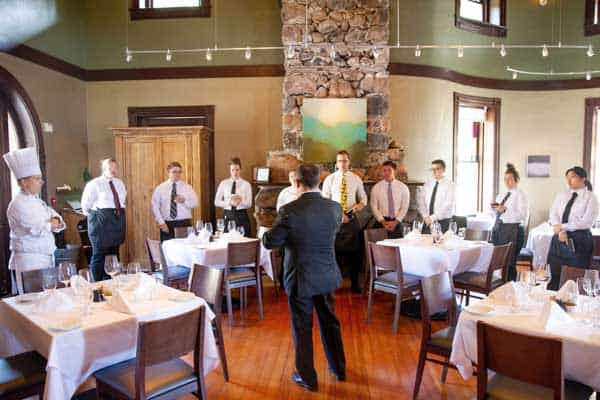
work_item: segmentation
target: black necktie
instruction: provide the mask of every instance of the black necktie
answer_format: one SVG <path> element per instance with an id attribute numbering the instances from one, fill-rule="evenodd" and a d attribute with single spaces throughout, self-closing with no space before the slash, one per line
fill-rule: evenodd
<path id="1" fill-rule="evenodd" d="M 429 216 L 434 215 L 434 206 L 438 188 L 439 184 L 439 181 L 436 181 L 431 197 L 429 204 Z"/>
<path id="2" fill-rule="evenodd" d="M 567 224 L 568 222 L 571 210 L 577 196 L 577 192 L 573 192 L 572 195 L 565 208 L 562 217 L 562 222 L 563 224 Z"/>
<path id="3" fill-rule="evenodd" d="M 230 193 L 233 195 L 235 194 L 236 190 L 236 181 L 234 180 L 232 184 L 231 191 Z M 235 206 L 231 206 L 231 209 L 235 211 L 237 207 Z"/>
<path id="4" fill-rule="evenodd" d="M 172 187 L 171 195 L 170 208 L 170 217 L 172 220 L 176 219 L 177 215 L 177 204 L 176 199 L 177 195 L 176 186 L 176 182 L 173 182 Z"/>

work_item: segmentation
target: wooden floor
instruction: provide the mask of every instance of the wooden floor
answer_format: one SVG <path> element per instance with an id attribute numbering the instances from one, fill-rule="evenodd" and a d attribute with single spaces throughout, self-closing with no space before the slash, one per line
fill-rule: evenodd
<path id="1" fill-rule="evenodd" d="M 264 292 L 265 312 L 263 321 L 258 320 L 254 293 L 249 293 L 249 308 L 244 322 L 240 323 L 240 312 L 235 312 L 236 326 L 230 328 L 225 319 L 224 324 L 225 341 L 230 371 L 230 383 L 224 383 L 221 367 L 207 375 L 208 399 L 259 399 L 263 400 L 306 399 L 411 399 L 421 334 L 420 321 L 405 317 L 401 317 L 399 333 L 394 336 L 391 331 L 393 296 L 381 293 L 375 297 L 373 318 L 370 324 L 366 324 L 366 296 L 351 294 L 348 289 L 340 289 L 337 294 L 336 303 L 337 314 L 341 321 L 347 364 L 347 382 L 338 382 L 328 373 L 315 319 L 314 339 L 315 347 L 315 361 L 319 382 L 319 391 L 315 393 L 307 392 L 291 382 L 290 375 L 294 369 L 294 351 L 291 338 L 287 299 L 284 293 L 275 296 L 273 288 L 267 287 Z M 447 384 L 440 383 L 441 368 L 428 362 L 425 369 L 419 399 L 469 399 L 475 397 L 475 377 L 465 382 L 455 370 L 449 370 Z"/>

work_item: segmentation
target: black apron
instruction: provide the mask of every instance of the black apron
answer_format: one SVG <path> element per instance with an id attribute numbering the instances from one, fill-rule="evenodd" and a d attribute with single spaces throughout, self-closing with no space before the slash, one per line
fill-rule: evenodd
<path id="1" fill-rule="evenodd" d="M 125 210 L 121 209 L 117 216 L 117 210 L 110 208 L 89 211 L 88 218 L 88 235 L 93 245 L 102 248 L 116 247 L 121 245 L 125 240 L 126 225 Z"/>
<path id="2" fill-rule="evenodd" d="M 244 233 L 246 237 L 251 237 L 251 226 L 249 218 L 247 209 L 243 209 L 239 210 L 224 210 L 225 232 L 229 231 L 228 230 L 228 221 L 235 221 L 236 227 L 243 226 L 244 228 Z"/>
<path id="3" fill-rule="evenodd" d="M 567 232 L 568 238 L 573 241 L 574 250 L 566 243 L 560 241 L 557 234 L 554 235 L 551 242 L 547 261 L 551 268 L 552 278 L 548 288 L 554 290 L 559 289 L 560 277 L 562 266 L 569 266 L 587 269 L 591 266 L 591 262 L 593 253 L 594 243 L 593 237 L 590 230 L 580 230 Z"/>

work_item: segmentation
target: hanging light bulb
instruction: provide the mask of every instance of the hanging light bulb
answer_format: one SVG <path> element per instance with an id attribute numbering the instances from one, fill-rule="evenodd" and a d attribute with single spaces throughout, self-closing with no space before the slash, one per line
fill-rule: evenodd
<path id="1" fill-rule="evenodd" d="M 172 53 L 170 49 L 168 49 L 166 53 L 165 58 L 167 62 L 171 62 L 172 58 Z"/>
<path id="2" fill-rule="evenodd" d="M 588 71 L 585 76 L 588 81 L 592 79 L 592 75 L 590 71 Z"/>
<path id="3" fill-rule="evenodd" d="M 378 59 L 380 55 L 379 50 L 378 48 L 374 46 L 372 52 L 374 59 L 376 60 Z"/>
<path id="4" fill-rule="evenodd" d="M 501 57 L 505 57 L 507 53 L 506 49 L 504 44 L 501 45 L 500 53 Z"/>
<path id="5" fill-rule="evenodd" d="M 421 50 L 420 45 L 417 45 L 415 49 L 415 57 L 420 57 L 422 52 L 422 48 Z"/>
<path id="6" fill-rule="evenodd" d="M 127 47 L 126 52 L 126 62 L 129 63 L 132 61 L 132 54 L 131 52 Z"/>
<path id="7" fill-rule="evenodd" d="M 595 54 L 592 44 L 589 44 L 588 48 L 586 53 L 588 57 L 593 57 Z"/>
<path id="8" fill-rule="evenodd" d="M 518 74 L 515 70 L 512 75 L 512 79 L 514 80 L 518 78 Z"/>
<path id="9" fill-rule="evenodd" d="M 334 61 L 336 57 L 335 45 L 333 44 L 332 43 L 329 49 L 329 56 L 331 59 L 331 61 Z"/>
<path id="10" fill-rule="evenodd" d="M 546 6 L 548 4 L 548 0 L 539 0 L 539 5 L 542 6 Z"/>
<path id="11" fill-rule="evenodd" d="M 546 44 L 544 44 L 542 50 L 542 56 L 544 57 L 548 57 L 549 53 L 548 48 Z"/>
<path id="12" fill-rule="evenodd" d="M 459 58 L 463 58 L 464 54 L 464 48 L 461 46 L 459 46 L 457 50 L 457 57 Z"/>
<path id="13" fill-rule="evenodd" d="M 246 60 L 250 60 L 252 56 L 251 50 L 250 47 L 246 47 L 245 52 L 245 58 Z"/>
<path id="14" fill-rule="evenodd" d="M 211 61 L 212 59 L 212 53 L 210 48 L 207 48 L 205 57 L 207 61 Z"/>

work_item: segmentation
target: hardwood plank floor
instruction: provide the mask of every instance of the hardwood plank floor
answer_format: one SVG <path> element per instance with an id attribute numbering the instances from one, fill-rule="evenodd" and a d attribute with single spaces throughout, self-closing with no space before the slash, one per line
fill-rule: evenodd
<path id="1" fill-rule="evenodd" d="M 283 292 L 276 296 L 272 287 L 266 287 L 264 292 L 265 308 L 264 320 L 259 321 L 256 309 L 256 300 L 254 292 L 249 292 L 249 307 L 242 323 L 239 311 L 235 312 L 236 326 L 230 327 L 224 318 L 224 333 L 230 373 L 230 382 L 225 384 L 220 367 L 206 376 L 209 400 L 240 399 L 282 400 L 287 399 L 411 399 L 421 335 L 421 321 L 405 317 L 401 318 L 399 332 L 396 336 L 391 333 L 393 299 L 391 295 L 379 293 L 375 297 L 372 322 L 366 325 L 367 296 L 351 294 L 347 288 L 337 291 L 336 310 L 341 322 L 347 362 L 347 382 L 337 382 L 328 371 L 315 319 L 314 325 L 315 363 L 319 379 L 319 391 L 315 393 L 308 392 L 292 383 L 290 377 L 294 367 L 294 351 L 291 337 L 287 298 Z M 449 370 L 446 384 L 440 383 L 441 367 L 427 363 L 422 382 L 419 399 L 470 399 L 476 396 L 475 377 L 465 382 L 455 370 Z M 184 399 L 194 399 L 189 396 Z"/>

